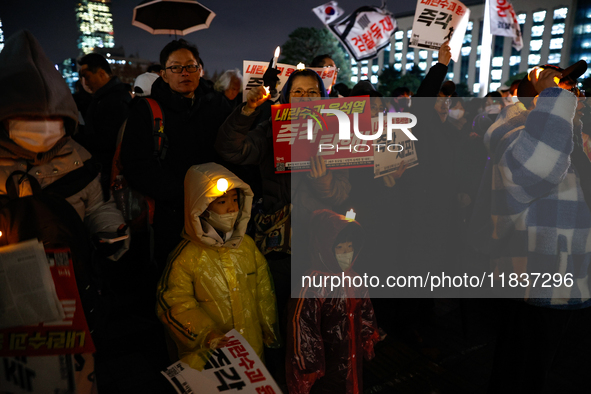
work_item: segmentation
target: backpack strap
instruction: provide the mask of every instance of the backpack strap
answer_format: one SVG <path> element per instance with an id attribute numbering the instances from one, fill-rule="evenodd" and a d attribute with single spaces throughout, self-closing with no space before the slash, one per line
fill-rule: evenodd
<path id="1" fill-rule="evenodd" d="M 41 187 L 37 179 L 32 175 L 24 171 L 18 170 L 11 173 L 8 177 L 6 181 L 6 194 L 10 200 L 19 199 L 19 188 L 14 178 L 18 175 L 22 175 L 18 181 L 19 185 L 25 178 L 29 179 L 31 189 L 33 194 L 39 194 L 41 191 Z"/>
<path id="2" fill-rule="evenodd" d="M 44 191 L 53 193 L 66 199 L 80 192 L 97 177 L 99 172 L 98 170 L 96 161 L 92 158 L 83 163 L 84 166 L 70 172 L 59 179 L 53 182 L 43 189 Z"/>
<path id="3" fill-rule="evenodd" d="M 167 136 L 164 132 L 164 116 L 161 108 L 157 101 L 151 98 L 146 98 L 144 99 L 147 103 L 152 117 L 153 127 L 153 133 L 154 145 L 153 156 L 158 159 L 163 160 L 166 156 L 167 151 L 168 147 L 168 140 Z"/>

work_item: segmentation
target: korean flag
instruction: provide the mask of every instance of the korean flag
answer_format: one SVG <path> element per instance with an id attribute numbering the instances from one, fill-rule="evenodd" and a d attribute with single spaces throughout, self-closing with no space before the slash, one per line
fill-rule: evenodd
<path id="1" fill-rule="evenodd" d="M 337 1 L 331 1 L 327 3 L 317 7 L 313 8 L 313 11 L 324 24 L 328 24 L 334 21 L 344 14 L 343 8 L 338 7 Z"/>

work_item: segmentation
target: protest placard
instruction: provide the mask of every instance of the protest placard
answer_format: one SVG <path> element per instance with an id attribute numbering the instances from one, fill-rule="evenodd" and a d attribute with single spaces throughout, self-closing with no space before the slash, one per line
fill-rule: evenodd
<path id="1" fill-rule="evenodd" d="M 390 45 L 390 38 L 394 33 L 396 29 L 396 22 L 392 14 L 384 9 L 371 6 L 365 6 L 359 8 L 341 22 L 327 25 L 356 61 L 360 61 L 376 57 L 379 51 Z"/>
<path id="2" fill-rule="evenodd" d="M 77 288 L 70 249 L 49 249 L 45 250 L 49 267 L 57 296 L 65 314 L 63 319 L 55 321 L 46 321 L 42 323 L 33 325 L 23 325 L 0 330 L 0 356 L 37 356 L 84 353 L 93 353 L 95 349 L 86 320 Z"/>
<path id="3" fill-rule="evenodd" d="M 248 91 L 255 87 L 263 85 L 263 76 L 270 62 L 250 61 L 245 60 L 243 63 L 243 101 L 246 101 L 246 95 Z M 271 97 L 269 101 L 276 102 L 279 100 L 281 90 L 291 74 L 297 69 L 296 66 L 281 63 L 277 63 L 277 68 L 280 73 L 278 76 L 279 82 L 275 96 Z M 336 71 L 336 67 L 328 67 L 324 68 L 310 68 L 317 72 L 321 77 L 325 86 L 330 86 L 334 77 Z"/>
<path id="4" fill-rule="evenodd" d="M 420 0 L 417 4 L 412 30 L 412 35 L 409 47 L 438 50 L 443 42 L 448 41 L 451 48 L 452 60 L 458 61 L 464 37 L 469 20 L 470 10 L 461 2 L 454 0 Z"/>
<path id="5" fill-rule="evenodd" d="M 393 139 L 388 141 L 385 132 L 381 138 L 377 140 L 374 149 L 374 178 L 381 177 L 397 171 L 403 159 L 408 169 L 419 164 L 414 142 L 403 132 L 397 130 L 392 133 Z M 372 126 L 374 135 L 377 131 L 379 126 L 379 118 L 372 118 Z M 389 151 L 386 146 L 393 146 Z"/>
<path id="6" fill-rule="evenodd" d="M 361 97 L 352 97 L 321 100 L 278 105 L 272 105 L 272 118 L 275 173 L 310 171 L 310 158 L 317 155 L 323 157 L 328 168 L 335 169 L 357 167 L 369 167 L 373 165 L 373 152 L 371 146 L 371 141 L 363 141 L 353 135 L 350 140 L 340 140 L 339 135 L 339 126 L 336 116 L 329 114 L 323 115 L 319 112 L 323 109 L 333 109 L 342 111 L 348 118 L 351 126 L 355 123 L 354 115 L 358 114 L 359 130 L 366 134 L 371 132 L 371 120 L 369 112 L 369 98 Z M 311 121 L 311 136 L 308 135 L 308 120 Z"/>
<path id="7" fill-rule="evenodd" d="M 214 393 L 230 393 L 239 392 L 243 394 L 281 394 L 281 391 L 256 353 L 246 340 L 239 333 L 235 328 L 224 335 L 230 339 L 225 347 L 213 350 L 209 359 L 201 372 L 180 361 L 175 363 L 162 372 L 179 394 Z"/>
<path id="8" fill-rule="evenodd" d="M 492 35 L 513 37 L 512 46 L 517 50 L 521 50 L 523 46 L 523 42 L 520 27 L 513 6 L 509 0 L 488 0 L 490 15 L 490 27 Z"/>

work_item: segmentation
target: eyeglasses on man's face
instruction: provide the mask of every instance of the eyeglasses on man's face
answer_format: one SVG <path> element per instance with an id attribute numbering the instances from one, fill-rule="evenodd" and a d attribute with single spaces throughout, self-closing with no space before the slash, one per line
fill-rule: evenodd
<path id="1" fill-rule="evenodd" d="M 189 73 L 193 73 L 197 72 L 200 68 L 200 65 L 191 64 L 191 65 L 182 66 L 180 65 L 175 65 L 167 67 L 166 68 L 166 69 L 170 69 L 172 73 L 182 73 L 184 68 Z"/>
<path id="2" fill-rule="evenodd" d="M 320 97 L 320 93 L 318 90 L 314 89 L 305 90 L 301 89 L 296 89 L 291 91 L 290 90 L 291 95 L 295 97 L 303 97 L 304 95 L 308 97 Z"/>

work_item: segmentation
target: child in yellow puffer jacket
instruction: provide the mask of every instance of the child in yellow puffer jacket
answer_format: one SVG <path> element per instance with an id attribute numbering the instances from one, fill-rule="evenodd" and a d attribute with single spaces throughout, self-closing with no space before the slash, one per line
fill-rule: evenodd
<path id="1" fill-rule="evenodd" d="M 159 283 L 157 293 L 157 314 L 177 345 L 179 358 L 195 369 L 202 369 L 209 350 L 225 346 L 227 339 L 224 334 L 234 328 L 240 332 L 263 361 L 263 344 L 269 347 L 279 347 L 275 293 L 266 260 L 256 247 L 254 242 L 245 232 L 250 216 L 253 194 L 249 186 L 225 168 L 214 163 L 191 166 L 185 178 L 185 226 L 182 234 L 184 239 L 169 256 L 167 266 Z"/>

